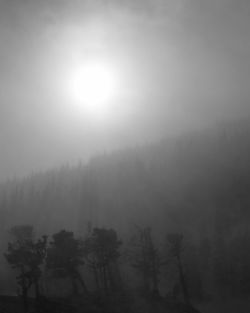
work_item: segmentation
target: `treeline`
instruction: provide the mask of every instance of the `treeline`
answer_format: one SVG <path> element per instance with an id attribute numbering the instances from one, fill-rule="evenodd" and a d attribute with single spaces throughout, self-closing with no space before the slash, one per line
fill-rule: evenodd
<path id="1" fill-rule="evenodd" d="M 10 233 L 12 238 L 4 255 L 9 264 L 15 271 L 17 284 L 19 288 L 19 294 L 22 298 L 25 311 L 28 310 L 29 302 L 28 300 L 31 290 L 38 302 L 43 297 L 63 297 L 71 295 L 89 297 L 94 295 L 101 298 L 109 297 L 118 293 L 128 293 L 130 289 L 134 293 L 157 300 L 162 296 L 159 284 L 164 278 L 162 274 L 162 268 L 169 268 L 177 274 L 174 288 L 167 294 L 168 300 L 184 303 L 190 307 L 190 299 L 183 262 L 183 235 L 176 233 L 169 233 L 166 238 L 166 252 L 164 256 L 155 244 L 149 227 L 143 228 L 136 226 L 134 234 L 127 244 L 126 249 L 121 249 L 123 243 L 119 238 L 115 230 L 103 228 L 89 228 L 88 232 L 84 238 L 77 238 L 72 231 L 62 230 L 52 235 L 51 240 L 45 234 L 40 238 L 35 238 L 33 227 L 29 225 L 21 225 L 11 228 Z M 126 265 L 134 269 L 134 274 L 138 275 L 138 286 L 128 285 L 123 278 L 128 275 L 129 267 L 124 271 Z M 48 290 L 52 280 L 61 280 L 61 289 L 66 288 L 66 294 L 57 290 L 56 294 Z M 91 276 L 92 280 L 84 276 Z M 136 283 L 134 278 L 132 284 Z"/>
<path id="2" fill-rule="evenodd" d="M 24 308 L 28 309 L 28 295 L 35 295 L 37 301 L 44 297 L 65 297 L 81 295 L 87 298 L 93 296 L 97 299 L 102 299 L 120 294 L 128 294 L 155 300 L 163 298 L 167 301 L 177 303 L 185 303 L 188 307 L 192 301 L 209 301 L 213 297 L 248 296 L 250 292 L 250 253 L 248 248 L 250 243 L 250 234 L 241 234 L 226 242 L 219 231 L 215 243 L 207 238 L 195 244 L 189 240 L 181 233 L 171 232 L 164 235 L 161 244 L 154 238 L 150 227 L 140 227 L 135 225 L 129 238 L 123 241 L 114 229 L 94 227 L 90 225 L 84 237 L 77 237 L 73 231 L 60 230 L 49 237 L 46 235 L 36 238 L 33 227 L 29 225 L 19 225 L 10 229 L 11 239 L 4 254 L 7 261 L 14 271 L 19 289 L 18 293 L 22 297 Z"/>
<path id="3" fill-rule="evenodd" d="M 49 272 L 51 279 L 68 279 L 72 285 L 72 294 L 78 295 L 80 286 L 85 296 L 89 295 L 89 291 L 81 272 L 81 267 L 86 264 L 91 272 L 93 272 L 96 284 L 97 292 L 101 292 L 108 293 L 111 289 L 115 288 L 115 278 L 111 272 L 111 266 L 116 264 L 117 259 L 119 256 L 119 247 L 121 243 L 118 239 L 115 230 L 111 230 L 95 228 L 84 240 L 75 238 L 74 233 L 70 231 L 62 230 L 52 236 L 52 240 L 48 243 L 48 236 L 44 235 L 36 240 L 34 236 L 33 226 L 26 225 L 13 227 L 10 232 L 14 239 L 9 243 L 5 256 L 8 262 L 17 274 L 16 279 L 19 287 L 25 310 L 28 310 L 28 294 L 33 287 L 37 302 L 41 296 L 49 296 L 49 292 L 44 292 L 44 285 L 42 289 L 41 279 L 45 280 L 45 271 Z M 59 291 L 56 296 L 61 296 Z M 46 282 L 48 287 L 50 280 Z"/>

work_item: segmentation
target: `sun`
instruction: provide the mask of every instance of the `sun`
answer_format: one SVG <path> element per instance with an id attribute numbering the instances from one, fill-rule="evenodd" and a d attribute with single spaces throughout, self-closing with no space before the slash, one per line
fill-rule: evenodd
<path id="1" fill-rule="evenodd" d="M 114 68 L 110 64 L 100 61 L 92 60 L 77 66 L 72 72 L 71 76 L 69 80 L 69 90 L 72 97 L 77 103 L 81 107 L 86 111 L 96 116 L 100 116 L 106 114 L 111 107 L 111 102 L 113 101 L 118 89 L 118 78 Z"/>

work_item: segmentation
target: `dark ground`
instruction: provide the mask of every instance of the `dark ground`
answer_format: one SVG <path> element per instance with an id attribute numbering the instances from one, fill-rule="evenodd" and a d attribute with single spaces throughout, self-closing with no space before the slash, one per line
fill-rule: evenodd
<path id="1" fill-rule="evenodd" d="M 180 303 L 169 302 L 162 298 L 160 299 L 154 300 L 142 298 L 131 299 L 125 298 L 100 300 L 95 298 L 87 299 L 79 296 L 79 297 L 64 299 L 42 299 L 39 304 L 35 303 L 34 299 L 29 300 L 30 304 L 27 312 L 32 313 L 101 313 L 165 313 L 199 313 L 198 311 L 192 308 L 188 308 L 184 305 Z M 0 313 L 24 313 L 22 302 L 20 298 L 15 296 L 0 296 Z"/>

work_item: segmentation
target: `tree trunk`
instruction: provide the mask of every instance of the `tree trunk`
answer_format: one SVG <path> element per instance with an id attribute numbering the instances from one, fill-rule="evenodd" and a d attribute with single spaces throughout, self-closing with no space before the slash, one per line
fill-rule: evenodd
<path id="1" fill-rule="evenodd" d="M 98 291 L 99 294 L 100 290 L 100 285 L 98 273 L 96 266 L 94 264 L 93 269 L 93 270 L 96 286 L 96 287 Z"/>
<path id="2" fill-rule="evenodd" d="M 110 265 L 111 264 L 107 264 L 107 272 L 108 278 L 110 285 L 111 290 L 113 290 L 113 291 L 117 289 L 117 288 L 113 275 Z"/>
<path id="3" fill-rule="evenodd" d="M 105 293 L 108 293 L 108 286 L 107 275 L 106 266 L 103 266 L 103 280 Z"/>
<path id="4" fill-rule="evenodd" d="M 35 287 L 35 292 L 36 300 L 39 300 L 40 296 L 40 292 L 39 283 L 37 279 L 34 283 Z"/>
<path id="5" fill-rule="evenodd" d="M 27 312 L 29 308 L 28 297 L 28 288 L 27 288 L 23 286 L 22 289 L 22 294 L 23 308 L 25 313 Z"/>
<path id="6" fill-rule="evenodd" d="M 186 282 L 183 271 L 183 269 L 181 261 L 180 256 L 177 256 L 177 260 L 179 273 L 180 282 L 184 298 L 185 303 L 188 305 L 190 305 L 190 302 L 188 290 Z"/>
<path id="7" fill-rule="evenodd" d="M 80 273 L 78 272 L 76 272 L 76 275 L 77 279 L 80 283 L 82 287 L 85 294 L 87 295 L 88 294 L 88 290 L 84 281 Z"/>

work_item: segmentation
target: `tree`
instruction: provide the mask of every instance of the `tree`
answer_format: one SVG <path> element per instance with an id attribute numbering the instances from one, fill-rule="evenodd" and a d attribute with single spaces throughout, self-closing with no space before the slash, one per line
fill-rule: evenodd
<path id="1" fill-rule="evenodd" d="M 74 294 L 78 294 L 78 287 L 77 283 L 79 282 L 86 295 L 88 293 L 87 288 L 78 268 L 84 265 L 83 256 L 84 258 L 84 249 L 82 240 L 74 238 L 74 233 L 66 230 L 61 230 L 61 231 L 53 235 L 53 240 L 50 244 L 47 255 L 46 263 L 46 267 L 52 271 L 55 277 L 65 278 L 67 277 L 71 279 L 73 291 Z"/>
<path id="2" fill-rule="evenodd" d="M 181 255 L 183 248 L 183 235 L 178 233 L 170 233 L 167 235 L 167 239 L 169 246 L 169 252 L 172 257 L 176 259 L 179 276 L 180 284 L 182 289 L 184 300 L 187 305 L 190 305 L 190 302 L 188 290 L 183 268 L 182 262 Z"/>
<path id="3" fill-rule="evenodd" d="M 142 274 L 143 278 L 143 288 L 146 295 L 152 292 L 154 296 L 159 296 L 159 277 L 160 268 L 163 263 L 161 262 L 158 249 L 155 246 L 152 239 L 151 231 L 150 227 L 141 228 L 137 227 L 137 236 L 133 237 L 132 244 L 135 249 L 131 254 L 132 260 L 131 265 L 138 271 Z"/>
<path id="4" fill-rule="evenodd" d="M 38 299 L 40 295 L 39 282 L 42 272 L 40 267 L 43 263 L 46 255 L 47 240 L 47 236 L 44 236 L 36 241 L 34 241 L 34 236 L 33 227 L 29 225 L 19 225 L 21 226 L 16 226 L 11 229 L 10 232 L 15 241 L 8 243 L 8 250 L 5 256 L 8 262 L 13 269 L 17 269 L 19 272 L 18 276 L 16 277 L 18 285 L 20 285 L 23 302 L 26 311 L 28 307 L 28 293 L 32 285 L 35 287 L 36 299 Z"/>
<path id="5" fill-rule="evenodd" d="M 98 228 L 94 228 L 91 234 L 85 241 L 86 257 L 88 264 L 93 271 L 97 287 L 99 291 L 102 289 L 106 292 L 117 287 L 114 277 L 112 274 L 112 266 L 116 265 L 116 261 L 120 255 L 119 248 L 122 243 L 118 238 L 116 231 L 112 229 Z"/>

